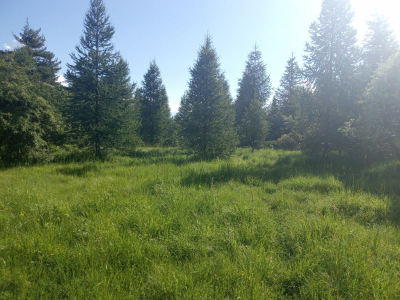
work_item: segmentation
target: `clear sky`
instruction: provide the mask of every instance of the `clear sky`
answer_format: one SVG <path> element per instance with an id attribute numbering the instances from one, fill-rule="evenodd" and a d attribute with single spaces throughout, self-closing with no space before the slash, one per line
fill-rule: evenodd
<path id="1" fill-rule="evenodd" d="M 261 51 L 275 89 L 278 85 L 288 59 L 293 51 L 301 63 L 305 42 L 309 40 L 308 26 L 319 17 L 322 0 L 131 0 L 104 0 L 110 19 L 116 30 L 113 41 L 116 48 L 129 63 L 132 81 L 140 83 L 152 59 L 156 59 L 168 94 L 172 111 L 177 111 L 182 94 L 186 90 L 189 77 L 189 69 L 195 61 L 200 46 L 207 32 L 212 36 L 222 67 L 230 84 L 232 96 L 236 96 L 237 83 L 243 71 L 248 54 L 256 43 Z M 89 6 L 89 0 L 0 0 L 0 45 L 3 49 L 12 47 L 15 42 L 12 33 L 19 33 L 23 27 L 27 17 L 33 29 L 41 28 L 46 38 L 46 45 L 62 62 L 61 74 L 66 73 L 66 62 L 71 62 L 69 55 L 78 43 L 83 29 L 83 18 Z M 386 15 L 398 37 L 400 37 L 400 0 L 351 0 L 355 16 L 354 26 L 358 29 L 360 41 L 366 30 L 366 22 L 375 12 Z"/>

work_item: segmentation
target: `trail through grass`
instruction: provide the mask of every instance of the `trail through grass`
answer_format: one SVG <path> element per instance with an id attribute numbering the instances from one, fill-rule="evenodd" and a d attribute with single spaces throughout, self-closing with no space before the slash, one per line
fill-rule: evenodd
<path id="1" fill-rule="evenodd" d="M 400 233 L 399 228 L 400 162 L 363 168 L 355 168 L 338 158 L 329 165 L 309 161 L 302 153 L 270 150 L 260 150 L 252 153 L 247 149 L 239 149 L 231 159 L 202 162 L 176 149 L 143 149 L 134 157 L 115 157 L 103 162 L 87 162 L 12 168 L 0 171 L 0 299 L 239 299 L 400 299 Z"/>

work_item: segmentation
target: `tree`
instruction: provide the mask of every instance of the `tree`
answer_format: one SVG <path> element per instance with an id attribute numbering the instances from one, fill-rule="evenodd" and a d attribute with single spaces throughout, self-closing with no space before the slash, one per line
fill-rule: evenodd
<path id="1" fill-rule="evenodd" d="M 140 101 L 141 117 L 141 126 L 140 133 L 143 141 L 148 144 L 152 145 L 165 143 L 168 135 L 170 123 L 170 109 L 168 103 L 168 99 L 165 86 L 163 85 L 160 71 L 154 59 L 150 64 L 150 67 L 144 77 L 142 84 Z"/>
<path id="2" fill-rule="evenodd" d="M 274 137 L 275 139 L 279 139 L 282 135 L 294 133 L 298 129 L 297 127 L 299 111 L 300 97 L 301 96 L 303 79 L 302 72 L 293 53 L 291 57 L 287 62 L 285 71 L 280 81 L 280 86 L 275 94 L 275 99 L 276 103 L 272 104 L 269 116 L 272 131 L 270 138 Z M 283 126 L 280 129 L 279 126 Z"/>
<path id="3" fill-rule="evenodd" d="M 102 151 L 115 146 L 120 138 L 119 133 L 124 124 L 123 116 L 125 110 L 129 105 L 132 98 L 133 86 L 130 82 L 128 63 L 121 58 L 120 52 L 115 52 L 111 40 L 115 32 L 114 28 L 110 23 L 104 4 L 102 0 L 91 0 L 89 9 L 85 16 L 83 35 L 80 40 L 80 45 L 76 47 L 76 53 L 71 54 L 73 64 L 68 64 L 68 70 L 65 76 L 70 87 L 71 97 L 69 103 L 69 119 L 72 125 L 72 129 L 78 141 L 84 144 L 88 144 L 93 148 L 95 157 L 102 157 Z"/>
<path id="4" fill-rule="evenodd" d="M 266 66 L 263 62 L 261 53 L 255 45 L 254 50 L 249 54 L 244 73 L 239 81 L 239 86 L 237 98 L 235 102 L 235 106 L 236 118 L 235 123 L 239 133 L 240 144 L 243 146 L 251 146 L 253 150 L 255 146 L 258 146 L 265 140 L 267 132 L 266 113 L 265 115 L 264 107 L 271 94 L 271 88 L 270 79 L 266 72 Z M 253 132 L 248 130 L 259 130 L 259 132 Z M 255 109 L 260 109 L 257 113 Z M 257 100 L 259 104 L 255 103 Z M 257 126 L 263 126 L 258 128 Z"/>
<path id="5" fill-rule="evenodd" d="M 224 76 L 221 72 L 216 51 L 212 44 L 211 36 L 206 36 L 204 45 L 200 49 L 198 53 L 198 57 L 192 69 L 190 69 L 191 77 L 188 90 L 182 98 L 177 118 L 180 129 L 183 145 L 201 157 L 208 159 L 228 156 L 233 152 L 236 144 L 236 137 L 234 129 L 234 110 L 229 92 L 229 86 Z"/>
<path id="6" fill-rule="evenodd" d="M 328 153 L 333 150 L 342 150 L 341 136 L 338 130 L 343 124 L 353 116 L 355 108 L 356 91 L 355 72 L 359 58 L 358 49 L 356 45 L 356 31 L 351 25 L 353 18 L 353 14 L 348 0 L 324 0 L 318 21 L 313 23 L 310 27 L 311 43 L 306 44 L 305 69 L 306 78 L 315 95 L 315 113 L 311 121 L 310 129 L 306 134 L 305 150 L 319 156 L 327 157 Z"/>
<path id="7" fill-rule="evenodd" d="M 44 44 L 46 40 L 43 34 L 40 33 L 42 29 L 35 30 L 30 27 L 28 19 L 22 31 L 19 35 L 14 35 L 15 39 L 25 47 L 29 50 L 29 54 L 33 56 L 36 64 L 36 71 L 40 74 L 41 80 L 47 83 L 51 84 L 55 84 L 58 77 L 57 73 L 60 69 L 60 63 L 52 52 L 48 51 Z"/>
<path id="8" fill-rule="evenodd" d="M 268 127 L 266 119 L 266 113 L 261 103 L 258 98 L 254 98 L 249 104 L 249 106 L 246 110 L 242 120 L 241 125 L 238 129 L 238 132 L 241 139 L 243 145 L 249 145 L 252 149 L 252 151 L 257 148 L 261 147 L 264 141 L 266 140 Z"/>
<path id="9" fill-rule="evenodd" d="M 356 137 L 360 138 L 364 151 L 363 156 L 368 158 L 379 159 L 400 159 L 400 124 L 399 120 L 400 110 L 400 78 L 399 74 L 400 66 L 400 53 L 398 52 L 393 56 L 384 64 L 379 67 L 372 80 L 367 90 L 360 119 L 356 122 Z"/>
<path id="10" fill-rule="evenodd" d="M 52 94 L 37 76 L 31 76 L 35 71 L 35 62 L 24 47 L 0 56 L 0 163 L 8 163 L 18 161 L 29 161 L 33 159 L 44 159 L 54 136 L 61 129 L 60 118 L 51 102 L 46 97 Z"/>
<path id="11" fill-rule="evenodd" d="M 278 105 L 278 101 L 276 97 L 274 97 L 268 111 L 267 118 L 269 127 L 268 140 L 273 141 L 278 139 L 282 134 L 284 123 L 283 117 Z"/>
<path id="12" fill-rule="evenodd" d="M 373 19 L 368 22 L 368 31 L 365 37 L 363 44 L 363 51 L 362 56 L 363 60 L 363 64 L 370 79 L 377 68 L 383 63 L 397 52 L 398 48 L 398 44 L 395 36 L 393 32 L 389 27 L 389 23 L 384 17 L 379 15 L 375 15 Z"/>
<path id="13" fill-rule="evenodd" d="M 276 96 L 277 96 L 278 106 L 280 107 L 281 111 L 284 116 L 294 118 L 296 113 L 298 104 L 297 100 L 299 92 L 299 88 L 303 81 L 302 72 L 293 53 L 291 57 L 287 62 L 284 73 L 280 81 L 280 86 L 277 91 Z"/>

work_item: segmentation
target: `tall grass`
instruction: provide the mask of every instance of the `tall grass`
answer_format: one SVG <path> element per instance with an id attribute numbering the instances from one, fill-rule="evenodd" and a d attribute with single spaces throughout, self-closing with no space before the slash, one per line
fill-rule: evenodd
<path id="1" fill-rule="evenodd" d="M 143 149 L 131 157 L 113 157 L 103 162 L 61 163 L 30 167 L 17 167 L 0 171 L 0 299 L 239 299 L 397 299 L 400 294 L 400 240 L 398 205 L 400 193 L 399 162 L 367 168 L 356 168 L 338 159 L 324 165 L 310 161 L 300 152 L 239 149 L 231 159 L 206 162 L 197 160 L 176 149 Z"/>

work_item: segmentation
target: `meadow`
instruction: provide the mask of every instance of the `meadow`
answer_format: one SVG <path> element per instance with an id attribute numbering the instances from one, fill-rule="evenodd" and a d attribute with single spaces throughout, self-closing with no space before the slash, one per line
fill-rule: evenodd
<path id="1" fill-rule="evenodd" d="M 0 299 L 400 299 L 400 162 L 360 166 L 339 157 L 332 157 L 328 163 L 313 162 L 301 152 L 265 149 L 253 151 L 239 148 L 229 160 L 201 161 L 177 149 L 141 148 L 131 157 L 113 156 L 104 161 L 63 162 L 40 165 L 0 169 Z"/>

